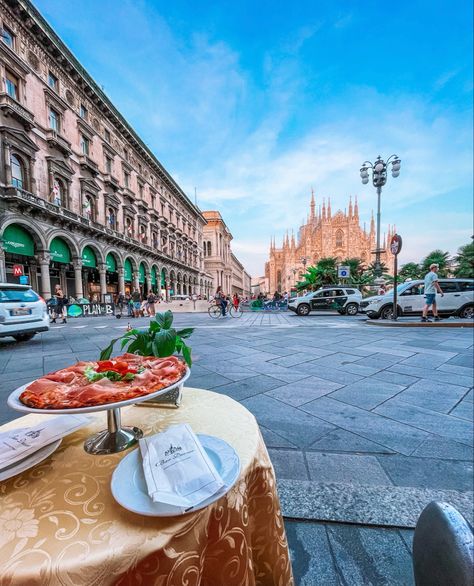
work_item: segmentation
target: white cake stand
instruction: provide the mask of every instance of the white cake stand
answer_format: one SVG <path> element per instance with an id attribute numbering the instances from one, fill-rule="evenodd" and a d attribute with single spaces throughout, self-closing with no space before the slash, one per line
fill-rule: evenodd
<path id="1" fill-rule="evenodd" d="M 146 401 L 164 394 L 178 387 L 182 387 L 190 375 L 190 370 L 187 366 L 185 375 L 174 384 L 155 392 L 128 400 L 101 405 L 81 408 L 61 409 L 39 409 L 26 406 L 19 399 L 21 394 L 31 382 L 21 386 L 11 393 L 7 400 L 8 406 L 15 410 L 27 413 L 60 415 L 67 414 L 83 414 L 101 411 L 107 411 L 107 429 L 90 436 L 84 443 L 84 448 L 87 453 L 97 455 L 117 453 L 127 449 L 135 444 L 143 435 L 143 431 L 137 427 L 121 427 L 121 408 L 130 405 Z"/>

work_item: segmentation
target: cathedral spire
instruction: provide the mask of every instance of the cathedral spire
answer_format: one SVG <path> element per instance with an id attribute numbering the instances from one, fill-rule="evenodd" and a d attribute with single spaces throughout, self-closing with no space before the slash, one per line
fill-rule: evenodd
<path id="1" fill-rule="evenodd" d="M 375 223 L 374 219 L 373 210 L 371 212 L 370 232 L 371 234 L 375 234 Z"/>
<path id="2" fill-rule="evenodd" d="M 311 197 L 310 210 L 310 217 L 311 221 L 314 221 L 315 217 L 315 204 L 314 191 L 312 187 L 311 189 L 311 193 L 312 193 Z"/>
<path id="3" fill-rule="evenodd" d="M 328 201 L 327 216 L 329 220 L 331 217 L 331 201 L 329 196 Z"/>
<path id="4" fill-rule="evenodd" d="M 326 207 L 325 198 L 323 198 L 322 211 L 322 219 L 325 220 L 326 218 Z"/>
<path id="5" fill-rule="evenodd" d="M 354 216 L 357 220 L 359 217 L 359 211 L 357 195 L 355 197 L 354 215 Z"/>
<path id="6" fill-rule="evenodd" d="M 294 232 L 292 228 L 291 243 L 291 248 L 294 249 L 295 247 L 295 243 Z"/>
<path id="7" fill-rule="evenodd" d="M 352 200 L 352 196 L 350 196 L 349 205 L 349 218 L 352 218 L 353 216 L 353 211 Z"/>

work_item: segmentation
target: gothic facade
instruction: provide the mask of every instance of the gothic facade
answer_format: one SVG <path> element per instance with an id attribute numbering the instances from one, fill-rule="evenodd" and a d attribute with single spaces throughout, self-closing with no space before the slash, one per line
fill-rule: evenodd
<path id="1" fill-rule="evenodd" d="M 375 260 L 376 239 L 375 224 L 373 214 L 370 223 L 370 227 L 367 232 L 365 225 L 361 228 L 357 199 L 356 197 L 354 206 L 350 197 L 348 210 L 332 213 L 330 198 L 326 206 L 325 199 L 316 211 L 314 192 L 311 198 L 310 211 L 305 224 L 301 226 L 296 239 L 292 233 L 291 239 L 287 232 L 281 247 L 277 248 L 274 239 L 270 245 L 269 259 L 265 265 L 265 275 L 270 293 L 288 291 L 295 286 L 306 266 L 316 264 L 321 258 L 334 257 L 341 261 L 347 258 L 359 258 L 366 266 Z M 387 238 L 384 234 L 381 244 L 381 260 L 391 272 L 392 256 L 388 249 L 388 243 L 395 232 L 389 228 Z"/>

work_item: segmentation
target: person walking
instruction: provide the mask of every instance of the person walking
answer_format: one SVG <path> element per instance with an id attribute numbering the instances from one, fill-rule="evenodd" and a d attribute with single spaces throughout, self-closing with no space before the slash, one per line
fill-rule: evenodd
<path id="1" fill-rule="evenodd" d="M 237 293 L 234 293 L 232 299 L 232 303 L 234 307 L 235 310 L 237 310 L 239 306 L 240 302 L 240 301 L 239 297 Z"/>
<path id="2" fill-rule="evenodd" d="M 133 317 L 136 318 L 140 317 L 141 305 L 141 295 L 139 290 L 135 289 L 134 289 L 131 296 L 131 300 L 133 305 Z"/>
<path id="3" fill-rule="evenodd" d="M 56 299 L 56 305 L 54 309 L 54 315 L 51 323 L 56 323 L 56 318 L 62 317 L 62 323 L 67 323 L 66 316 L 64 312 L 67 304 L 67 300 L 65 297 L 60 285 L 56 283 L 55 288 L 54 296 Z"/>
<path id="4" fill-rule="evenodd" d="M 147 304 L 148 314 L 152 317 L 154 317 L 156 312 L 155 311 L 155 305 L 156 299 L 155 295 L 153 291 L 149 291 L 147 298 Z"/>
<path id="5" fill-rule="evenodd" d="M 430 265 L 430 271 L 425 275 L 424 282 L 425 305 L 423 309 L 423 314 L 421 320 L 423 322 L 432 322 L 428 318 L 428 312 L 431 306 L 434 317 L 434 321 L 442 321 L 438 314 L 436 302 L 436 293 L 439 293 L 443 298 L 444 294 L 439 284 L 438 279 L 437 271 L 439 267 L 435 262 Z"/>
<path id="6" fill-rule="evenodd" d="M 220 305 L 221 309 L 221 313 L 224 318 L 226 315 L 227 300 L 225 295 L 222 290 L 222 286 L 218 286 L 214 298 L 217 305 Z"/>

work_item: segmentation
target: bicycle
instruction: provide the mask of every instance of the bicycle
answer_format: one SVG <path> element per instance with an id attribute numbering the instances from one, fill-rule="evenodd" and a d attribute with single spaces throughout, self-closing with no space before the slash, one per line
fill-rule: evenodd
<path id="1" fill-rule="evenodd" d="M 210 305 L 208 312 L 209 316 L 214 319 L 217 319 L 224 316 L 222 314 L 221 305 L 214 301 Z M 233 304 L 228 301 L 226 309 L 227 313 L 233 318 L 239 318 L 243 315 L 243 311 L 240 305 L 235 308 Z"/>

